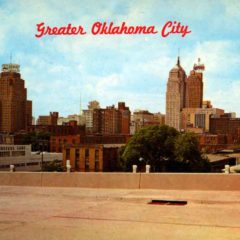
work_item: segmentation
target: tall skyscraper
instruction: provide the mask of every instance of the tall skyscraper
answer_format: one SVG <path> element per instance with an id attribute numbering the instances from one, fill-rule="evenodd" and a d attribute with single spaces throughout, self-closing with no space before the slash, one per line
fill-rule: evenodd
<path id="1" fill-rule="evenodd" d="M 181 124 L 181 111 L 185 106 L 185 90 L 186 74 L 183 68 L 181 67 L 180 63 L 180 59 L 178 56 L 177 64 L 173 67 L 169 73 L 168 84 L 167 82 L 166 103 L 166 124 L 177 129 L 178 130 L 180 130 Z"/>
<path id="2" fill-rule="evenodd" d="M 32 102 L 27 100 L 27 90 L 24 85 L 24 81 L 21 77 L 20 72 L 20 67 L 18 64 L 14 64 L 10 63 L 11 64 L 2 64 L 2 71 L 0 75 L 0 132 L 8 132 L 13 133 L 21 130 L 25 130 L 29 124 L 31 126 L 32 118 Z"/>
<path id="3" fill-rule="evenodd" d="M 203 64 L 200 63 L 200 57 L 197 64 L 194 64 L 193 70 L 190 73 L 186 81 L 186 102 L 185 107 L 188 108 L 202 108 L 203 96 L 203 72 L 205 68 Z"/>

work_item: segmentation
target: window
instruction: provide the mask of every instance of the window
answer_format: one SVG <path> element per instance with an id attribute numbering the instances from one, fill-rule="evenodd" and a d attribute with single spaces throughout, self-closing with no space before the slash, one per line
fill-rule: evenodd
<path id="1" fill-rule="evenodd" d="M 78 169 L 79 169 L 79 162 L 80 158 L 79 149 L 75 149 L 75 168 Z"/>
<path id="2" fill-rule="evenodd" d="M 89 149 L 85 149 L 85 157 L 89 157 Z"/>
<path id="3" fill-rule="evenodd" d="M 12 156 L 25 156 L 25 151 L 13 151 L 12 154 Z"/>
<path id="4" fill-rule="evenodd" d="M 89 149 L 85 149 L 85 171 L 89 171 Z"/>
<path id="5" fill-rule="evenodd" d="M 99 170 L 99 151 L 97 148 L 95 151 L 95 171 L 98 172 Z"/>
<path id="6" fill-rule="evenodd" d="M 0 152 L 0 157 L 10 157 L 10 152 L 8 151 L 4 151 Z"/>
<path id="7" fill-rule="evenodd" d="M 66 160 L 69 160 L 70 158 L 70 149 L 66 149 Z"/>

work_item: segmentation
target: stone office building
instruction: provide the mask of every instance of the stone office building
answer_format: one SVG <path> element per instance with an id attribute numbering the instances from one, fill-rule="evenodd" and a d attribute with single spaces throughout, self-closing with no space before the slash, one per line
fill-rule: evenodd
<path id="1" fill-rule="evenodd" d="M 173 67 L 169 73 L 168 84 L 167 82 L 166 103 L 166 124 L 178 130 L 180 130 L 181 124 L 181 112 L 182 110 L 185 106 L 185 93 L 186 75 L 185 71 L 180 64 L 180 59 L 178 56 L 177 64 Z"/>

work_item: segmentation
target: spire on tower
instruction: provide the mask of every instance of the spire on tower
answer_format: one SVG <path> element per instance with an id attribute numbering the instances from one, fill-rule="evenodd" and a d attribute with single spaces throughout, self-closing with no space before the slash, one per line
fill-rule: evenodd
<path id="1" fill-rule="evenodd" d="M 82 114 L 82 105 L 81 96 L 81 92 L 80 94 L 80 117 Z"/>
<path id="2" fill-rule="evenodd" d="M 177 65 L 180 66 L 180 48 L 178 48 L 178 56 Z"/>
<path id="3" fill-rule="evenodd" d="M 177 65 L 180 66 L 180 57 L 178 55 Z"/>

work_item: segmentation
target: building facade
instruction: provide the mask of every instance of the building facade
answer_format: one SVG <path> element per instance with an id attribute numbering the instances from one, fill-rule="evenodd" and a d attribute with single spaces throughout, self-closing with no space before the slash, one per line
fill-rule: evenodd
<path id="1" fill-rule="evenodd" d="M 37 121 L 37 125 L 50 125 L 55 126 L 57 125 L 59 113 L 57 112 L 49 112 L 51 113 L 47 116 L 39 116 L 39 117 Z"/>
<path id="2" fill-rule="evenodd" d="M 83 114 L 86 130 L 87 133 L 92 133 L 100 131 L 99 129 L 100 127 L 100 123 L 95 120 L 95 121 L 93 120 L 97 118 L 99 122 L 101 120 L 99 116 L 97 115 L 101 114 L 101 111 L 99 102 L 94 100 L 89 102 L 88 108 L 87 110 L 83 110 Z M 95 124 L 95 127 L 94 125 Z"/>
<path id="3" fill-rule="evenodd" d="M 118 110 L 120 113 L 120 133 L 123 134 L 130 134 L 130 123 L 131 113 L 129 107 L 126 107 L 125 103 L 123 102 L 119 102 L 118 105 Z"/>
<path id="4" fill-rule="evenodd" d="M 207 153 L 211 153 L 219 151 L 225 149 L 230 149 L 234 147 L 234 139 L 231 135 L 227 134 L 220 134 L 202 133 L 204 134 L 199 134 L 197 135 L 199 142 L 199 146 L 200 150 Z"/>
<path id="5" fill-rule="evenodd" d="M 63 163 L 66 167 L 66 160 L 70 160 L 71 168 L 72 171 L 91 172 L 103 172 L 116 171 L 117 167 L 118 149 L 125 144 L 78 144 L 80 145 L 65 146 L 63 153 Z"/>
<path id="6" fill-rule="evenodd" d="M 193 70 L 192 70 L 187 78 L 186 83 L 186 100 L 185 107 L 188 108 L 202 108 L 203 96 L 203 85 L 202 76 L 203 76 L 201 72 L 200 73 Z"/>
<path id="7" fill-rule="evenodd" d="M 80 134 L 75 134 L 77 135 L 64 135 L 50 136 L 50 152 L 62 152 L 63 150 L 63 146 L 67 144 L 80 144 Z"/>
<path id="8" fill-rule="evenodd" d="M 74 114 L 73 115 L 69 115 L 66 117 L 58 117 L 57 124 L 58 125 L 66 125 L 70 122 L 72 121 L 76 121 L 77 123 L 77 125 L 85 125 L 85 121 L 84 116 L 80 114 L 81 115 Z"/>
<path id="9" fill-rule="evenodd" d="M 27 90 L 25 87 L 25 83 L 23 79 L 21 79 L 20 70 L 20 65 L 16 64 L 2 64 L 2 71 L 0 77 L 0 132 L 14 133 L 22 130 L 26 130 L 27 126 L 31 125 L 32 119 L 32 102 L 27 100 Z"/>
<path id="10" fill-rule="evenodd" d="M 10 165 L 14 165 L 16 171 L 40 171 L 41 169 L 41 163 L 48 163 L 54 161 L 62 162 L 62 153 L 53 153 L 41 152 L 43 153 L 35 152 L 31 152 L 31 145 L 0 145 L 0 170 L 3 171 L 9 171 L 10 167 Z"/>
<path id="11" fill-rule="evenodd" d="M 223 116 L 218 117 L 212 116 L 210 119 L 210 127 L 209 132 L 213 134 L 228 134 L 234 137 L 234 143 L 240 143 L 240 134 L 239 136 L 240 128 L 240 118 L 231 118 L 223 115 Z"/>
<path id="12" fill-rule="evenodd" d="M 86 133 L 89 134 L 101 134 L 105 135 L 124 134 L 130 134 L 130 118 L 131 114 L 129 108 L 130 107 L 125 106 L 125 102 L 119 102 L 118 104 L 118 108 L 116 108 L 113 104 L 112 106 L 108 106 L 104 109 L 105 108 L 99 108 L 97 104 L 91 105 L 93 104 L 89 104 L 89 109 L 87 110 L 83 110 L 84 115 L 85 117 L 86 129 Z"/>
<path id="13" fill-rule="evenodd" d="M 200 58 L 198 58 L 198 63 L 196 64 L 194 64 L 193 69 L 190 73 L 191 74 L 187 77 L 186 81 L 185 108 L 202 108 L 203 100 L 203 72 L 205 69 L 205 67 L 203 63 L 202 65 Z"/>
<path id="14" fill-rule="evenodd" d="M 131 117 L 131 129 L 130 133 L 133 134 L 143 127 L 153 125 L 160 125 L 165 124 L 165 115 L 160 113 L 150 113 L 149 111 L 145 110 L 136 110 Z"/>
<path id="15" fill-rule="evenodd" d="M 213 108 L 183 108 L 181 114 L 181 129 L 186 130 L 188 130 L 190 127 L 193 131 L 194 128 L 198 129 L 200 128 L 204 131 L 202 132 L 207 132 L 209 131 L 210 123 L 210 117 L 213 116 L 219 116 L 225 113 L 223 109 Z"/>

